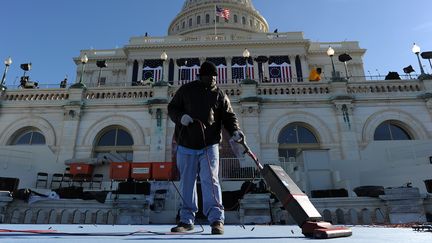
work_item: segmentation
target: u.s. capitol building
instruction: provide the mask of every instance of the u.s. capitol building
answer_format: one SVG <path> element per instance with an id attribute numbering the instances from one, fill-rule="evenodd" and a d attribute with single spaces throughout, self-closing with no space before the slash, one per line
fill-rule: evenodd
<path id="1" fill-rule="evenodd" d="M 130 162 L 172 162 L 171 148 L 174 125 L 167 115 L 167 104 L 180 85 L 195 80 L 200 64 L 207 60 L 215 63 L 218 69 L 218 85 L 229 97 L 251 148 L 264 163 L 280 164 L 304 192 L 311 196 L 311 191 L 344 188 L 354 197 L 353 188 L 368 185 L 390 187 L 409 186 L 418 187 L 422 193 L 427 192 L 423 180 L 432 179 L 432 100 L 432 79 L 382 79 L 366 77 L 363 66 L 363 56 L 366 51 L 355 41 L 333 42 L 314 42 L 305 38 L 303 32 L 281 32 L 270 30 L 267 21 L 254 7 L 251 0 L 186 0 L 181 10 L 168 27 L 168 35 L 159 37 L 145 35 L 134 37 L 123 47 L 105 50 L 82 50 L 74 59 L 77 66 L 77 78 L 71 87 L 47 89 L 8 89 L 2 93 L 0 109 L 0 177 L 20 178 L 20 187 L 35 187 L 36 172 L 64 173 L 66 160 L 103 157 L 106 153 L 115 153 Z M 255 166 L 250 160 L 235 160 L 228 144 L 225 140 L 221 145 L 221 180 L 226 188 L 233 189 L 234 181 L 251 180 L 251 172 L 240 169 Z M 110 188 L 110 163 L 94 164 L 94 172 L 104 176 L 103 188 Z M 224 16 L 214 8 L 229 9 L 229 16 Z M 349 57 L 344 63 L 339 60 L 340 55 Z"/>

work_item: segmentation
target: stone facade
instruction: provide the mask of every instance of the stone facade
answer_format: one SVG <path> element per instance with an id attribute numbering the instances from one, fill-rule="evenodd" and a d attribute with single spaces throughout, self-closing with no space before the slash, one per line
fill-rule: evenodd
<path id="1" fill-rule="evenodd" d="M 429 155 L 431 127 L 431 117 L 424 99 L 420 98 L 423 93 L 428 92 L 424 87 L 429 81 L 406 80 L 396 81 L 332 83 L 296 83 L 283 85 L 265 84 L 248 84 L 220 85 L 229 96 L 251 147 L 263 161 L 275 161 L 278 157 L 278 137 L 284 127 L 292 123 L 303 123 L 312 128 L 319 141 L 319 149 L 328 150 L 331 170 L 340 172 L 340 180 L 350 180 L 352 187 L 368 184 L 378 184 L 388 186 L 398 186 L 410 181 L 424 192 L 423 180 L 430 177 Z M 120 126 L 130 133 L 133 139 L 133 161 L 139 162 L 152 161 L 171 161 L 171 141 L 174 125 L 167 117 L 167 103 L 178 86 L 105 87 L 82 89 L 18 90 L 8 90 L 3 95 L 0 122 L 2 157 L 2 174 L 20 175 L 24 167 L 28 173 L 35 173 L 48 165 L 52 172 L 61 172 L 64 167 L 64 161 L 71 158 L 84 158 L 93 156 L 95 140 L 104 128 L 112 126 Z M 374 132 L 378 125 L 387 120 L 396 120 L 404 124 L 415 140 L 401 141 L 374 141 Z M 39 146 L 10 146 L 10 141 L 22 129 L 29 126 L 36 128 L 44 134 L 47 145 Z M 345 86 L 347 98 L 338 99 L 333 92 L 335 84 Z M 22 178 L 22 185 L 33 185 L 36 177 Z M 108 176 L 108 171 L 106 165 L 96 169 Z M 376 93 L 372 89 L 387 89 Z M 19 156 L 34 160 L 19 160 Z M 389 175 L 384 179 L 379 173 Z M 38 151 L 42 152 L 35 156 L 31 154 Z"/>
<path id="2" fill-rule="evenodd" d="M 113 50 L 82 50 L 90 57 L 82 79 L 89 89 L 8 90 L 2 94 L 0 124 L 0 143 L 7 157 L 11 152 L 9 146 L 13 138 L 23 128 L 34 127 L 44 135 L 46 140 L 46 149 L 51 151 L 41 160 L 40 164 L 53 164 L 53 171 L 60 171 L 66 159 L 94 156 L 94 144 L 97 137 L 105 127 L 118 126 L 127 130 L 133 137 L 133 161 L 171 161 L 171 141 L 174 124 L 168 119 L 166 106 L 180 84 L 178 59 L 195 57 L 201 60 L 214 57 L 224 57 L 227 62 L 228 79 L 219 85 L 229 96 L 251 147 L 264 161 L 277 161 L 280 156 L 278 137 L 288 124 L 298 123 L 307 125 L 317 138 L 319 143 L 318 149 L 328 150 L 334 172 L 340 171 L 341 180 L 351 180 L 353 186 L 369 183 L 378 183 L 390 186 L 398 185 L 411 181 L 421 189 L 422 180 L 428 179 L 430 140 L 432 128 L 429 95 L 432 80 L 391 80 L 369 81 L 365 80 L 362 59 L 365 50 L 360 48 L 356 42 L 328 43 L 314 43 L 304 39 L 302 33 L 273 34 L 263 33 L 247 34 L 248 38 L 242 41 L 230 39 L 209 41 L 200 37 L 195 40 L 186 39 L 182 36 L 170 36 L 161 38 L 147 37 L 132 37 L 130 43 L 122 48 Z M 249 48 L 255 57 L 261 56 L 286 55 L 291 61 L 292 70 L 302 70 L 303 77 L 298 77 L 296 72 L 292 71 L 292 79 L 280 83 L 272 82 L 268 83 L 258 79 L 256 83 L 242 83 L 230 77 L 230 60 L 235 56 L 240 56 L 244 47 Z M 166 51 L 173 65 L 164 62 L 163 73 L 170 86 L 159 85 L 133 86 L 134 82 L 143 78 L 143 65 L 146 60 L 157 58 L 162 51 Z M 331 73 L 331 66 L 325 51 L 330 44 L 340 53 L 349 50 L 353 58 L 348 67 L 352 76 L 348 82 L 331 82 L 326 74 Z M 389 120 L 399 122 L 414 140 L 404 141 L 374 141 L 374 132 L 381 123 Z M 94 88 L 99 70 L 95 64 L 100 58 L 110 63 L 101 75 L 106 78 L 106 84 Z M 310 69 L 318 66 L 323 68 L 322 80 L 318 82 L 309 82 L 306 76 Z M 375 168 L 388 169 L 392 179 L 382 182 L 379 175 L 372 179 L 368 175 L 378 173 Z M 10 162 L 3 160 L 5 172 L 21 176 L 20 167 L 9 166 Z M 417 167 L 420 172 L 414 178 L 400 175 Z M 263 63 L 263 76 L 269 75 L 268 63 Z M 388 151 L 405 151 L 404 156 L 395 156 Z M 30 162 L 31 171 L 36 172 L 36 168 L 44 167 Z M 107 166 L 101 166 L 98 170 L 108 176 Z M 79 78 L 82 64 L 76 59 Z M 254 77 L 259 77 L 258 68 L 254 68 Z M 399 167 L 394 167 L 393 159 L 398 159 Z M 27 185 L 31 185 L 34 178 L 28 177 Z M 343 70 L 340 62 L 335 68 Z M 253 67 L 259 66 L 254 58 Z M 294 62 L 297 56 L 300 62 Z M 138 66 L 138 72 L 133 71 Z"/>
<path id="3" fill-rule="evenodd" d="M 64 173 L 67 159 L 96 157 L 96 143 L 106 129 L 113 127 L 122 129 L 131 135 L 134 144 L 130 146 L 133 162 L 163 162 L 172 160 L 172 141 L 174 125 L 167 115 L 167 105 L 180 85 L 195 80 L 198 65 L 208 59 L 217 62 L 219 70 L 218 85 L 229 97 L 251 148 L 263 163 L 279 163 L 300 187 L 309 194 L 314 185 L 326 185 L 327 189 L 345 188 L 353 197 L 352 188 L 364 185 L 381 185 L 387 187 L 397 187 L 409 183 L 420 189 L 420 195 L 425 193 L 423 180 L 430 179 L 432 174 L 431 157 L 432 117 L 431 106 L 432 79 L 366 80 L 362 58 L 366 51 L 355 41 L 333 42 L 315 42 L 305 39 L 302 32 L 269 33 L 267 21 L 255 9 L 250 0 L 188 0 L 169 28 L 167 37 L 134 36 L 124 47 L 108 50 L 82 50 L 74 60 L 77 65 L 77 82 L 82 79 L 87 88 L 13 89 L 2 91 L 0 102 L 0 177 L 20 177 L 20 188 L 35 186 L 37 172 Z M 324 217 L 335 222 L 344 222 L 348 216 L 352 223 L 388 222 L 389 216 L 382 216 L 383 203 L 378 200 L 363 202 L 374 207 L 357 210 L 362 207 L 356 204 L 354 209 L 346 208 L 356 200 L 331 199 L 332 204 L 343 203 L 332 208 L 324 200 L 318 201 Z M 312 145 L 305 143 L 302 148 L 281 142 L 280 135 L 292 124 L 308 129 L 317 141 Z M 380 125 L 389 121 L 401 128 L 410 139 L 377 141 L 375 134 Z M 111 206 L 105 206 L 99 218 L 96 210 L 80 216 L 73 222 L 115 222 Z M 204 22 L 208 13 L 214 19 L 214 7 L 216 3 L 222 7 L 231 9 L 232 20 L 218 24 L 216 32 L 213 25 Z M 36 131 L 43 135 L 45 144 L 15 146 L 16 141 L 25 131 Z M 347 74 L 343 62 L 335 62 L 337 77 L 333 77 L 331 61 L 326 52 L 330 45 L 338 55 L 347 53 L 352 57 L 347 66 Z M 104 174 L 103 189 L 110 189 L 109 164 L 98 164 L 93 172 Z M 236 189 L 237 183 L 226 180 L 251 178 L 223 178 L 223 189 Z M 321 80 L 309 81 L 309 72 L 322 68 Z M 44 222 L 70 221 L 69 213 L 63 218 L 41 217 Z M 131 210 L 128 219 L 146 223 L 149 218 L 136 218 L 136 211 Z M 102 59 L 109 66 L 102 69 L 95 64 Z M 292 148 L 297 149 L 295 156 L 282 153 Z M 30 214 L 24 222 L 34 222 L 38 218 Z M 83 54 L 88 56 L 89 63 L 81 63 L 80 58 Z M 242 56 L 246 47 L 251 55 L 250 59 Z M 220 169 L 231 168 L 225 164 L 222 156 Z M 164 51 L 168 55 L 167 61 L 159 59 Z M 0 208 L 0 219 L 4 219 L 4 209 Z M 141 203 L 138 210 L 148 210 Z M 17 210 L 18 218 L 25 212 Z M 13 211 L 8 221 L 13 222 Z M 320 165 L 310 169 L 309 164 Z M 197 23 L 199 15 L 203 24 Z"/>

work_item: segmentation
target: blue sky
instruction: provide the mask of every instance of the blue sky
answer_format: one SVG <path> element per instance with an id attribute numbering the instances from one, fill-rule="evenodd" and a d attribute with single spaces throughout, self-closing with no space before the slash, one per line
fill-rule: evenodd
<path id="1" fill-rule="evenodd" d="M 108 49 L 122 46 L 128 43 L 130 37 L 143 35 L 146 31 L 152 36 L 165 36 L 169 24 L 182 7 L 184 0 L 60 0 L 8 0 L 1 3 L 2 30 L 0 41 L 0 59 L 3 60 L 9 56 L 14 60 L 7 77 L 7 84 L 11 84 L 24 72 L 19 68 L 20 63 L 32 62 L 33 68 L 30 74 L 32 80 L 52 84 L 60 82 L 67 74 L 70 80 L 75 80 L 76 70 L 72 58 L 79 55 L 80 49 Z M 384 75 L 389 71 L 397 71 L 402 74 L 402 68 L 411 64 L 418 71 L 418 61 L 411 51 L 413 42 L 419 43 L 423 51 L 432 51 L 432 19 L 429 14 L 432 7 L 432 0 L 253 0 L 255 6 L 268 22 L 271 30 L 278 28 L 279 32 L 304 31 L 305 38 L 315 41 L 329 42 L 334 41 L 359 41 L 361 47 L 368 50 L 364 58 L 365 72 Z M 426 60 L 422 60 L 427 72 L 431 72 L 429 64 Z"/>

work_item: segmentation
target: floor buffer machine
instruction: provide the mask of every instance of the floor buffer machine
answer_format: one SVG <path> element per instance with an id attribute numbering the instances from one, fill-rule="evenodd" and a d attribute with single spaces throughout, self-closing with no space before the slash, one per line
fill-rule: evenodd
<path id="1" fill-rule="evenodd" d="M 285 208 L 291 215 L 295 221 L 302 230 L 302 232 L 306 237 L 318 239 L 325 239 L 351 236 L 352 232 L 350 228 L 339 226 L 335 226 L 328 222 L 323 221 L 322 217 L 310 201 L 307 195 L 303 193 L 300 189 L 288 175 L 281 166 L 273 165 L 262 165 L 255 154 L 250 150 L 244 138 L 239 141 L 230 141 L 232 147 L 237 156 L 246 154 L 252 158 L 256 165 L 262 177 L 271 191 L 272 191 L 281 202 Z"/>

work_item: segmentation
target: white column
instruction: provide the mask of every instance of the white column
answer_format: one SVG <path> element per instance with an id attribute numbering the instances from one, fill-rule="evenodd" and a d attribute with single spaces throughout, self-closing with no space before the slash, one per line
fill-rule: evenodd
<path id="1" fill-rule="evenodd" d="M 354 115 L 354 106 L 351 100 L 342 100 L 340 101 L 333 101 L 337 116 L 337 124 L 340 143 L 341 149 L 341 153 L 342 159 L 347 160 L 360 160 L 360 152 L 358 149 L 359 147 L 357 139 L 356 126 Z"/>
<path id="2" fill-rule="evenodd" d="M 174 73 L 173 80 L 174 84 L 178 84 L 179 82 L 179 67 L 177 65 L 177 59 L 173 59 L 174 63 Z"/>
<path id="3" fill-rule="evenodd" d="M 252 58 L 254 70 L 254 74 L 253 77 L 254 75 L 254 80 L 258 81 L 259 83 L 259 76 L 258 63 L 253 59 L 255 58 Z"/>
<path id="4" fill-rule="evenodd" d="M 69 89 L 69 100 L 71 104 L 63 106 L 64 115 L 62 127 L 62 130 L 59 141 L 60 150 L 59 148 L 57 163 L 62 163 L 68 159 L 74 158 L 76 153 L 76 147 L 78 144 L 77 138 L 78 138 L 79 129 L 82 113 L 81 105 L 83 94 L 83 89 Z"/>
<path id="5" fill-rule="evenodd" d="M 227 83 L 231 84 L 232 82 L 232 58 L 233 57 L 230 56 L 226 57 L 227 69 Z"/>
<path id="6" fill-rule="evenodd" d="M 289 55 L 289 57 L 288 55 L 290 61 L 291 67 L 292 76 L 293 82 L 298 82 L 297 78 L 297 74 L 296 69 L 297 71 L 296 67 L 297 69 L 295 62 L 296 58 L 295 58 L 296 56 Z"/>
<path id="7" fill-rule="evenodd" d="M 303 80 L 303 82 L 306 82 L 310 71 L 308 65 L 306 58 L 306 56 L 304 55 L 299 55 L 302 68 Z"/>
<path id="8" fill-rule="evenodd" d="M 240 107 L 241 119 L 240 122 L 241 122 L 240 126 L 245 135 L 247 139 L 248 144 L 253 152 L 256 154 L 261 154 L 261 148 L 260 129 L 256 129 L 260 126 L 260 104 L 256 102 L 248 102 L 246 103 L 242 103 Z M 246 156 L 246 160 L 253 164 L 252 160 Z M 251 85 L 254 86 L 256 85 Z"/>
<path id="9" fill-rule="evenodd" d="M 127 60 L 126 65 L 126 78 L 125 82 L 128 84 L 132 83 L 133 66 L 133 61 L 129 60 Z"/>
<path id="10" fill-rule="evenodd" d="M 263 79 L 268 78 L 266 79 L 270 80 L 269 67 L 269 63 L 267 62 L 263 63 L 262 62 L 263 70 Z"/>
<path id="11" fill-rule="evenodd" d="M 151 133 L 150 140 L 151 138 L 150 147 L 150 151 L 149 158 L 151 161 L 158 162 L 170 161 L 170 156 L 167 156 L 166 149 L 166 143 L 167 143 L 166 139 L 167 128 L 166 130 L 167 122 L 168 118 L 166 105 L 154 105 L 150 107 L 151 111 Z M 162 119 L 159 121 L 157 120 Z"/>
<path id="12" fill-rule="evenodd" d="M 144 60 L 139 60 L 138 63 L 138 74 L 137 81 L 139 81 L 143 79 L 143 68 Z"/>
<path id="13" fill-rule="evenodd" d="M 165 81 L 168 82 L 169 79 L 168 74 L 169 65 L 170 59 L 167 59 L 167 60 L 163 62 L 163 80 L 161 81 Z"/>

